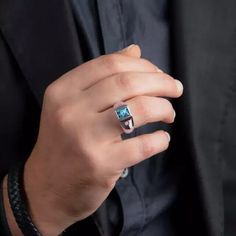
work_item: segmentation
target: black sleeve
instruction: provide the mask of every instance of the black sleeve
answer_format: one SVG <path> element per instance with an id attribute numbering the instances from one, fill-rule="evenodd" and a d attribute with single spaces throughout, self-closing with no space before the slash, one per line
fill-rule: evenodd
<path id="1" fill-rule="evenodd" d="M 0 182 L 12 166 L 19 161 L 24 161 L 30 154 L 36 139 L 38 131 L 40 114 L 40 108 L 31 92 L 25 79 L 15 59 L 7 42 L 2 33 L 0 27 L 0 148 Z"/>
<path id="2" fill-rule="evenodd" d="M 11 167 L 20 161 L 24 161 L 29 155 L 35 142 L 37 136 L 40 113 L 40 109 L 33 96 L 21 72 L 7 43 L 7 41 L 4 37 L 0 28 L 0 118 L 0 184 Z M 11 236 L 7 222 L 3 203 L 2 184 L 1 183 L 0 193 L 0 234 L 4 236 Z"/>

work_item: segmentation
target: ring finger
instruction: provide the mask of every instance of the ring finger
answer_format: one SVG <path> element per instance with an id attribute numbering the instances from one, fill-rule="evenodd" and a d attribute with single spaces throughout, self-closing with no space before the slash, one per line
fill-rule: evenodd
<path id="1" fill-rule="evenodd" d="M 132 114 L 134 120 L 134 124 L 135 128 L 139 127 L 148 123 L 153 122 L 162 121 L 166 123 L 173 123 L 175 116 L 175 112 L 171 103 L 167 99 L 158 97 L 146 96 L 138 96 L 126 101 L 125 103 L 129 108 Z M 100 131 L 100 137 L 101 135 L 110 142 L 113 141 L 117 141 L 121 139 L 120 135 L 124 132 L 121 127 L 119 122 L 115 114 L 114 108 L 112 107 L 99 114 L 97 121 L 102 126 L 95 126 L 98 128 L 102 129 L 102 134 Z"/>

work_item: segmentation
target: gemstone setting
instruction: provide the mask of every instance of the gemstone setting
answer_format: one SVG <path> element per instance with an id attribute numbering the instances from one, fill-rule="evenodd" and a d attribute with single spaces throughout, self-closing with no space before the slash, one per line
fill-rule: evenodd
<path id="1" fill-rule="evenodd" d="M 116 109 L 115 111 L 117 116 L 120 121 L 122 121 L 126 120 L 131 117 L 131 114 L 128 107 L 126 105 L 122 105 L 124 106 L 121 106 L 117 108 Z"/>
<path id="2" fill-rule="evenodd" d="M 125 103 L 121 102 L 117 102 L 114 106 L 116 116 L 119 121 L 122 128 L 124 132 L 128 134 L 129 133 L 133 132 L 134 128 L 134 120 L 129 108 Z"/>

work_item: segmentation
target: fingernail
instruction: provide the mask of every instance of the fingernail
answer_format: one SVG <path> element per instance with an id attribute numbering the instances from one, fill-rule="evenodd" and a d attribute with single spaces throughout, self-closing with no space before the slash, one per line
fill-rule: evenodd
<path id="1" fill-rule="evenodd" d="M 175 80 L 176 84 L 176 85 L 178 89 L 182 94 L 183 91 L 183 85 L 179 80 Z"/>
<path id="2" fill-rule="evenodd" d="M 136 45 L 137 44 L 132 44 L 120 50 L 122 52 L 130 49 Z"/>
<path id="3" fill-rule="evenodd" d="M 174 112 L 173 117 L 173 122 L 175 120 L 176 114 L 175 110 L 173 110 L 173 114 Z"/>
<path id="4" fill-rule="evenodd" d="M 166 134 L 169 142 L 170 142 L 171 138 L 170 139 L 170 134 L 169 133 L 165 131 Z"/>
<path id="5" fill-rule="evenodd" d="M 156 68 L 157 72 L 162 73 L 163 73 L 163 71 L 157 67 Z"/>

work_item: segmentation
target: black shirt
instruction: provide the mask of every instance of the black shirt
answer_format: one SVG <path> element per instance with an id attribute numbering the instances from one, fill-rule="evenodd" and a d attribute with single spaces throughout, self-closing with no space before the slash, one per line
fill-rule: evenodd
<path id="1" fill-rule="evenodd" d="M 100 1 L 90 0 L 85 1 L 71 0 L 72 6 L 77 27 L 79 40 L 84 50 L 84 59 L 87 60 L 105 53 L 109 53 L 120 49 L 133 43 L 139 44 L 142 49 L 142 57 L 146 58 L 151 61 L 166 72 L 171 74 L 170 45 L 170 30 L 167 0 L 138 0 L 121 1 L 113 0 L 104 0 Z M 109 236 L 116 235 L 121 231 L 120 235 L 148 235 L 146 236 L 159 235 L 166 236 L 175 235 L 175 231 L 171 219 L 171 208 L 175 201 L 177 189 L 178 175 L 173 163 L 174 155 L 164 152 L 129 169 L 129 173 L 127 177 L 118 181 L 114 189 L 108 198 L 93 216 L 101 234 Z M 123 139 L 146 133 L 152 132 L 158 129 L 168 129 L 170 133 L 170 128 L 163 124 L 156 122 L 136 129 L 134 133 L 130 135 L 124 135 Z"/>

